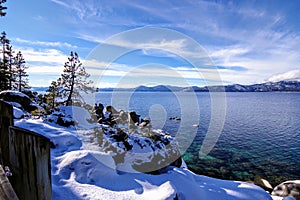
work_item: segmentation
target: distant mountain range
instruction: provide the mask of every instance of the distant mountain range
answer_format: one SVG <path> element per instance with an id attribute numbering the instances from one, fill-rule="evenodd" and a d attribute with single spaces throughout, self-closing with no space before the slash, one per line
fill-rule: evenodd
<path id="1" fill-rule="evenodd" d="M 167 86 L 161 85 L 150 87 L 145 86 L 141 86 L 134 88 L 129 89 L 127 88 L 98 88 L 99 92 L 127 91 L 144 92 L 193 92 L 191 91 L 198 92 L 223 92 L 221 91 L 230 92 L 300 92 L 300 81 L 281 81 L 279 82 L 268 82 L 260 84 L 246 85 L 235 84 L 231 85 L 223 86 L 209 86 L 199 87 L 197 86 L 187 87 Z M 49 87 L 33 87 L 32 90 L 39 92 L 45 92 Z"/>
<path id="2" fill-rule="evenodd" d="M 268 82 L 260 84 L 246 85 L 235 84 L 226 86 L 220 86 L 200 87 L 194 86 L 190 88 L 185 88 L 183 91 L 207 92 L 209 91 L 218 92 L 222 91 L 231 92 L 300 92 L 300 82 L 298 81 L 282 81 L 278 82 Z"/>

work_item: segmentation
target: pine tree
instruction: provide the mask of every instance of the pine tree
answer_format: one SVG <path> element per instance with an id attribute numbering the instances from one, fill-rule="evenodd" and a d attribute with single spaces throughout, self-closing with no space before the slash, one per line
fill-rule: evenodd
<path id="1" fill-rule="evenodd" d="M 52 81 L 52 82 L 47 91 L 46 90 L 47 94 L 45 95 L 46 99 L 46 102 L 49 106 L 50 104 L 50 109 L 53 109 L 55 107 L 56 103 L 56 99 L 59 95 L 59 92 L 60 90 L 58 81 L 60 81 L 60 79 L 57 81 Z"/>
<path id="2" fill-rule="evenodd" d="M 10 42 L 6 37 L 6 33 L 4 32 L 1 33 L 0 42 L 2 47 L 1 48 L 2 57 L 0 61 L 0 90 L 5 90 L 9 89 L 9 81 L 10 77 L 9 66 L 9 52 Z"/>
<path id="3" fill-rule="evenodd" d="M 86 93 L 93 90 L 90 85 L 92 84 L 92 81 L 87 80 L 90 75 L 85 71 L 85 69 L 80 61 L 77 53 L 75 52 L 71 52 L 67 62 L 65 63 L 64 68 L 63 74 L 61 75 L 61 79 L 59 82 L 60 86 L 63 88 L 61 93 L 62 97 L 66 99 L 65 101 L 65 105 L 68 106 L 75 102 L 81 102 L 81 97 L 80 92 L 82 91 Z M 72 99 L 73 97 L 73 101 L 72 103 Z"/>
<path id="4" fill-rule="evenodd" d="M 14 68 L 13 75 L 15 76 L 15 80 L 13 86 L 16 89 L 20 92 L 21 92 L 25 89 L 29 89 L 30 87 L 28 84 L 28 75 L 26 71 L 28 68 L 25 64 L 26 63 L 21 52 L 19 51 L 16 56 L 14 60 L 15 70 Z"/>
<path id="5" fill-rule="evenodd" d="M 5 16 L 6 14 L 5 9 L 6 11 L 7 7 L 1 6 L 3 5 L 1 4 L 6 2 L 6 0 L 0 0 L 0 16 Z"/>
<path id="6" fill-rule="evenodd" d="M 7 65 L 8 63 L 8 68 L 9 84 L 9 88 L 11 91 L 13 82 L 15 82 L 14 69 L 13 70 L 14 60 L 15 59 L 13 53 L 14 55 L 14 52 L 12 48 L 12 46 L 7 46 L 7 56 L 8 60 Z"/>

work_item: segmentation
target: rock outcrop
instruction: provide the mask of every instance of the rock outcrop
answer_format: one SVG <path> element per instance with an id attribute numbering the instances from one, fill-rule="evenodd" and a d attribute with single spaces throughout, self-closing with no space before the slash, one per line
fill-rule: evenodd
<path id="1" fill-rule="evenodd" d="M 99 145 L 105 152 L 114 152 L 115 156 L 113 157 L 116 165 L 131 166 L 131 168 L 139 172 L 154 174 L 158 174 L 162 173 L 166 170 L 168 166 L 172 166 L 181 167 L 182 161 L 177 145 L 173 140 L 171 136 L 159 130 L 153 130 L 144 133 L 138 128 L 135 130 L 129 131 L 125 129 L 107 127 L 99 128 L 94 130 L 97 136 Z"/>
<path id="2" fill-rule="evenodd" d="M 13 91 L 7 90 L 8 91 L 4 91 L 0 92 L 0 99 L 9 103 L 15 107 L 22 109 L 23 109 L 28 112 L 31 112 L 37 109 L 39 109 L 39 106 L 28 97 L 27 95 L 17 91 Z"/>

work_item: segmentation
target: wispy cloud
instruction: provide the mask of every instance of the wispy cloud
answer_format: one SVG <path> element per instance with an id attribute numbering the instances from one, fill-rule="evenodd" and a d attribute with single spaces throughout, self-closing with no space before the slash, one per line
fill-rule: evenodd
<path id="1" fill-rule="evenodd" d="M 15 42 L 21 44 L 32 45 L 37 46 L 50 47 L 67 48 L 74 49 L 78 48 L 77 46 L 70 44 L 66 42 L 53 42 L 37 41 L 32 41 L 19 38 L 15 38 L 14 41 Z"/>
<path id="2" fill-rule="evenodd" d="M 221 70 L 225 69 L 239 72 L 243 72 L 249 70 L 247 68 L 239 66 L 216 66 L 218 70 L 219 68 Z"/>
<path id="3" fill-rule="evenodd" d="M 55 49 L 41 49 L 37 50 L 32 48 L 28 48 L 21 47 L 15 49 L 19 49 L 22 53 L 24 57 L 27 62 L 44 62 L 51 63 L 50 65 L 56 64 L 58 65 L 62 65 L 66 62 L 67 56 L 68 55 L 66 55 L 60 51 Z"/>
<path id="4" fill-rule="evenodd" d="M 227 60 L 228 57 L 232 57 L 245 54 L 249 52 L 251 50 L 248 48 L 238 47 L 234 46 L 230 46 L 228 47 L 218 47 L 218 49 L 210 53 L 209 56 L 213 58 L 223 58 L 223 60 Z"/>
<path id="5" fill-rule="evenodd" d="M 277 74 L 267 79 L 267 81 L 274 82 L 283 81 L 281 80 L 292 81 L 300 81 L 300 70 L 292 70 L 281 74 Z"/>
<path id="6" fill-rule="evenodd" d="M 27 70 L 29 74 L 35 74 L 46 75 L 50 74 L 55 75 L 60 75 L 62 73 L 63 69 L 63 65 L 59 66 L 59 65 L 54 66 L 44 65 L 31 65 L 29 69 Z"/>
<path id="7" fill-rule="evenodd" d="M 38 16 L 34 16 L 33 19 L 35 19 L 37 21 L 44 21 L 45 19 L 43 16 L 39 15 Z"/>
<path id="8" fill-rule="evenodd" d="M 126 85 L 136 85 L 155 84 L 176 85 L 187 86 L 188 83 L 193 83 L 198 82 L 198 85 L 207 82 L 214 80 L 214 83 L 222 84 L 218 78 L 218 70 L 204 69 L 192 68 L 189 66 L 179 66 L 173 67 L 171 66 L 154 63 L 145 64 L 137 66 L 124 64 L 99 62 L 95 60 L 85 60 L 83 65 L 92 76 L 91 76 L 95 83 L 99 85 L 98 87 L 102 87 L 102 81 L 107 82 L 111 78 L 113 78 L 115 84 L 123 84 L 122 80 L 126 82 L 125 86 Z"/>
<path id="9" fill-rule="evenodd" d="M 72 6 L 70 4 L 63 2 L 65 1 L 55 0 L 50 0 L 53 2 L 66 8 L 70 8 Z"/>

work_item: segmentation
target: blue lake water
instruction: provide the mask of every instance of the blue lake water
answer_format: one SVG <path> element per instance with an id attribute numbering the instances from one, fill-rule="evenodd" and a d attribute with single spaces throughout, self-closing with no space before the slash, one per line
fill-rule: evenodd
<path id="1" fill-rule="evenodd" d="M 226 114 L 224 126 L 221 132 L 216 144 L 207 156 L 199 158 L 199 151 L 208 130 L 212 115 L 211 98 L 209 93 L 193 93 L 183 92 L 179 93 L 165 92 L 137 92 L 130 95 L 124 92 L 116 93 L 105 92 L 96 94 L 95 99 L 105 105 L 113 105 L 118 109 L 122 109 L 130 111 L 136 111 L 142 118 L 150 116 L 154 128 L 159 128 L 166 131 L 175 137 L 180 134 L 182 138 L 179 141 L 179 145 L 184 145 L 192 139 L 192 143 L 187 150 L 183 152 L 183 157 L 190 169 L 196 173 L 224 179 L 242 180 L 244 181 L 253 180 L 255 176 L 259 176 L 270 181 L 273 186 L 283 181 L 300 178 L 300 93 L 226 93 Z M 170 120 L 168 119 L 173 116 L 181 117 L 182 121 Z"/>

